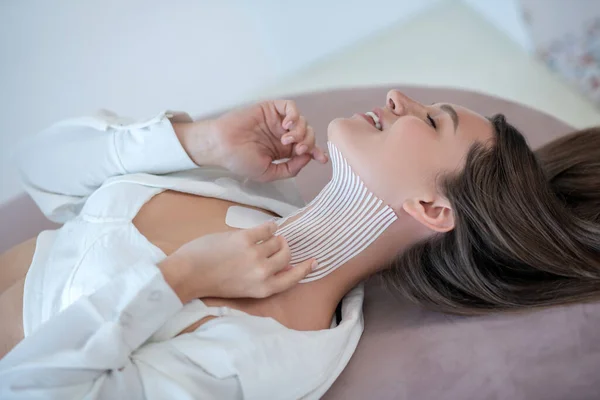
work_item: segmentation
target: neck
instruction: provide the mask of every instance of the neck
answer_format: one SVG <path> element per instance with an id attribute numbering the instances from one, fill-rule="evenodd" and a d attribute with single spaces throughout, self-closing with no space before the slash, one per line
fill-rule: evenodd
<path id="1" fill-rule="evenodd" d="M 295 265 L 315 257 L 319 264 L 319 268 L 311 273 L 301 282 L 305 283 L 323 278 L 362 252 L 378 239 L 397 218 L 394 211 L 366 187 L 360 178 L 353 171 L 341 154 L 333 144 L 328 143 L 333 167 L 333 178 L 315 199 L 296 213 L 278 221 L 279 228 L 276 233 L 286 238 L 291 251 L 291 264 Z"/>
<path id="2" fill-rule="evenodd" d="M 423 226 L 401 210 L 395 212 L 373 193 L 369 191 L 360 178 L 355 174 L 336 148 L 329 142 L 329 148 L 333 166 L 333 178 L 315 198 L 308 205 L 292 215 L 277 221 L 279 228 L 276 234 L 285 236 L 291 251 L 291 260 L 290 264 L 294 265 L 311 258 L 316 258 L 319 264 L 318 268 L 301 281 L 299 291 L 309 290 L 314 309 L 327 309 L 326 302 L 333 311 L 344 294 L 361 281 L 383 267 L 391 259 L 417 239 Z M 314 293 L 322 293 L 322 298 L 317 299 Z"/>
<path id="3" fill-rule="evenodd" d="M 276 297 L 281 301 L 276 303 L 279 311 L 279 320 L 292 329 L 309 330 L 328 329 L 338 304 L 349 291 L 366 278 L 384 268 L 388 262 L 413 244 L 418 238 L 424 227 L 406 213 L 401 213 L 396 221 L 381 235 L 365 249 L 354 257 L 345 262 L 331 273 L 319 279 L 297 285 L 291 290 L 279 293 Z M 423 231 L 422 239 L 426 237 Z M 311 239 L 307 234 L 306 238 Z"/>

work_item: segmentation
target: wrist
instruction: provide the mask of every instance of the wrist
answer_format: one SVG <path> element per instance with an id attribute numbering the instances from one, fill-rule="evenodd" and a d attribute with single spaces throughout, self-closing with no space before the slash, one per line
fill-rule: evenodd
<path id="1" fill-rule="evenodd" d="M 184 259 L 175 255 L 171 255 L 158 264 L 158 267 L 163 275 L 165 281 L 172 289 L 179 298 L 183 305 L 195 298 L 204 297 L 203 293 L 195 293 L 195 291 L 191 284 L 194 280 L 190 279 L 192 267 L 190 263 Z"/>
<path id="2" fill-rule="evenodd" d="M 215 125 L 214 120 L 209 119 L 191 122 L 173 122 L 172 126 L 183 148 L 194 163 L 200 166 L 221 166 L 220 148 L 219 141 L 219 136 Z"/>

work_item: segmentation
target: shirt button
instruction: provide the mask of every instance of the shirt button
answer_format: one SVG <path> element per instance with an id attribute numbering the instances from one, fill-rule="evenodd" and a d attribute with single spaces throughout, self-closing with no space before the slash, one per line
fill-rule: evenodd
<path id="1" fill-rule="evenodd" d="M 155 290 L 151 292 L 148 298 L 150 301 L 155 302 L 159 301 L 162 297 L 162 294 L 160 290 Z"/>

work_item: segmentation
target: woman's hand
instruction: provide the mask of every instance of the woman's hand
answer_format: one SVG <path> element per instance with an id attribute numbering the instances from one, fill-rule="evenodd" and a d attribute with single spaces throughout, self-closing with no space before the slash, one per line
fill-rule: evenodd
<path id="1" fill-rule="evenodd" d="M 294 101 L 286 100 L 275 100 L 262 102 L 243 109 L 231 111 L 214 120 L 202 121 L 176 128 L 180 141 L 192 159 L 200 165 L 208 158 L 212 164 L 219 165 L 237 174 L 257 181 L 266 182 L 295 176 L 312 158 L 326 164 L 327 156 L 315 143 L 315 134 L 313 129 L 299 112 Z M 287 162 L 275 164 L 271 162 L 289 157 Z M 209 132 L 208 136 L 199 132 Z"/>
<path id="2" fill-rule="evenodd" d="M 272 236 L 276 230 L 276 223 L 270 222 L 251 229 L 207 235 L 188 242 L 158 265 L 166 280 L 184 303 L 196 298 L 209 297 L 236 298 L 246 297 L 263 298 L 288 289 L 300 281 L 314 268 L 312 264 L 314 258 L 293 267 L 289 266 L 290 258 L 290 250 L 283 236 Z"/>

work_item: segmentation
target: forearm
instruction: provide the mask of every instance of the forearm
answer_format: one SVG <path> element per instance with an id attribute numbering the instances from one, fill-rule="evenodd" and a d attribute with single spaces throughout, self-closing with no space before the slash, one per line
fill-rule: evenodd
<path id="1" fill-rule="evenodd" d="M 138 173 L 162 174 L 198 167 L 190 158 L 180 142 L 180 137 L 186 139 L 186 144 L 193 141 L 184 134 L 178 134 L 165 113 L 150 120 L 138 123 L 122 122 L 118 117 L 107 114 L 102 117 L 82 118 L 62 122 L 49 128 L 22 144 L 17 153 L 17 161 L 25 187 L 41 209 L 49 218 L 58 222 L 63 222 L 75 215 L 87 197 L 108 179 L 120 175 Z M 173 122 L 181 132 L 186 132 L 197 123 L 185 122 Z M 206 162 L 213 162 L 206 156 Z"/>
<path id="2" fill-rule="evenodd" d="M 219 139 L 219 135 L 211 119 L 206 119 L 191 123 L 185 122 L 173 122 L 172 125 L 175 133 L 187 155 L 197 166 L 221 166 L 220 160 L 221 154 Z"/>

